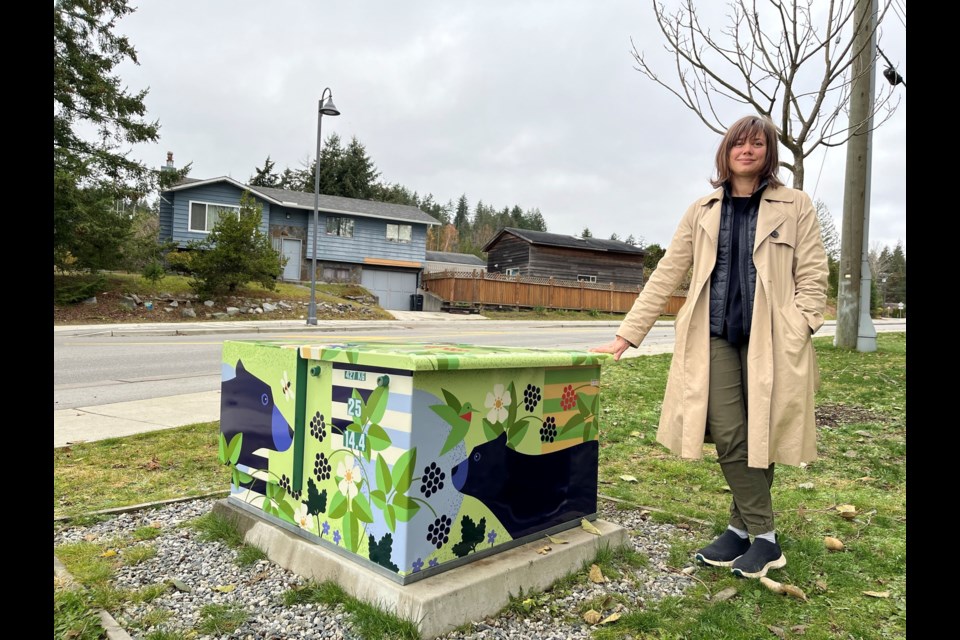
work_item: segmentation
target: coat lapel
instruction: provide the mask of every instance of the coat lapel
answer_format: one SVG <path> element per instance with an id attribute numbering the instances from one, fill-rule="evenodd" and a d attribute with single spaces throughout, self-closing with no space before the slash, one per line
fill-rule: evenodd
<path id="1" fill-rule="evenodd" d="M 754 253 L 756 253 L 761 244 L 787 217 L 783 207 L 784 203 L 792 202 L 794 198 L 793 191 L 778 187 L 773 189 L 769 189 L 762 195 L 758 215 L 754 248 Z"/>

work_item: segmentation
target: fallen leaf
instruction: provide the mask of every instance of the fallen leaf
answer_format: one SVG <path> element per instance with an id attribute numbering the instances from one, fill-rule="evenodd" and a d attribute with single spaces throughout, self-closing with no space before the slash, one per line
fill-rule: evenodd
<path id="1" fill-rule="evenodd" d="M 875 435 L 870 432 L 863 430 L 858 430 L 853 432 L 856 434 L 869 438 L 871 438 Z"/>
<path id="2" fill-rule="evenodd" d="M 612 595 L 607 595 L 604 599 L 600 604 L 600 610 L 602 611 L 610 607 L 613 601 Z"/>
<path id="3" fill-rule="evenodd" d="M 188 593 L 192 592 L 192 589 L 182 581 L 178 579 L 172 579 L 170 582 L 176 589 L 182 592 L 186 592 Z"/>
<path id="4" fill-rule="evenodd" d="M 544 546 L 544 547 L 537 549 L 537 553 L 542 555 L 546 555 L 546 554 L 553 549 L 549 546 Z"/>
<path id="5" fill-rule="evenodd" d="M 864 482 L 870 482 L 875 480 L 875 478 L 868 476 L 864 476 L 856 479 L 859 481 Z"/>
<path id="6" fill-rule="evenodd" d="M 212 588 L 215 590 L 224 593 L 229 593 L 233 591 L 236 587 L 232 584 L 228 584 L 226 585 L 219 585 Z"/>
<path id="7" fill-rule="evenodd" d="M 767 625 L 766 628 L 772 633 L 781 639 L 785 639 L 785 633 L 783 629 L 779 627 L 772 625 Z"/>
<path id="8" fill-rule="evenodd" d="M 640 518 L 644 518 L 650 514 L 650 510 L 642 509 L 639 513 Z"/>
<path id="9" fill-rule="evenodd" d="M 795 625 L 790 628 L 791 632 L 797 635 L 804 635 L 806 629 L 806 625 Z"/>
<path id="10" fill-rule="evenodd" d="M 798 488 L 801 489 L 811 490 L 814 489 L 814 483 L 810 482 L 806 482 L 798 485 Z"/>
<path id="11" fill-rule="evenodd" d="M 613 613 L 602 620 L 600 622 L 601 625 L 608 624 L 616 621 L 620 618 L 621 614 L 617 613 Z"/>
<path id="12" fill-rule="evenodd" d="M 608 581 L 603 575 L 598 565 L 592 564 L 589 571 L 589 578 L 592 582 L 600 584 Z"/>
<path id="13" fill-rule="evenodd" d="M 551 543 L 556 544 L 568 544 L 569 541 L 558 538 L 550 535 L 546 535 L 547 538 Z"/>
<path id="14" fill-rule="evenodd" d="M 624 481 L 627 482 L 633 483 L 638 481 L 636 477 L 631 475 L 620 475 L 619 478 Z"/>
<path id="15" fill-rule="evenodd" d="M 828 587 L 826 582 L 821 580 L 816 580 L 815 584 L 819 589 L 823 591 L 827 591 Z"/>
<path id="16" fill-rule="evenodd" d="M 782 584 L 764 576 L 759 579 L 761 584 L 770 590 L 776 593 L 783 594 L 785 593 L 784 589 Z"/>
<path id="17" fill-rule="evenodd" d="M 641 432 L 637 431 L 632 431 L 630 434 L 631 436 L 636 437 L 641 435 Z"/>
<path id="18" fill-rule="evenodd" d="M 161 529 L 164 527 L 164 523 L 160 521 L 155 521 L 151 523 L 150 522 L 149 526 L 157 529 Z"/>
<path id="19" fill-rule="evenodd" d="M 692 485 L 694 486 L 690 486 L 689 489 L 694 492 L 699 492 L 701 488 L 701 485 Z"/>
<path id="20" fill-rule="evenodd" d="M 158 458 L 155 455 L 149 462 L 144 465 L 146 469 L 151 470 L 157 470 L 161 468 Z"/>
<path id="21" fill-rule="evenodd" d="M 871 597 L 880 598 L 890 598 L 890 591 L 875 592 L 877 591 L 862 591 L 863 594 Z"/>
<path id="22" fill-rule="evenodd" d="M 784 594 L 786 594 L 804 601 L 807 601 L 808 599 L 805 593 L 798 587 L 788 584 L 783 585 Z"/>
<path id="23" fill-rule="evenodd" d="M 598 529 L 591 523 L 585 519 L 581 519 L 581 527 L 586 531 L 593 534 L 597 535 L 601 535 L 600 529 Z"/>
<path id="24" fill-rule="evenodd" d="M 857 514 L 857 508 L 853 505 L 846 504 L 842 505 L 837 505 L 836 510 L 840 516 L 845 518 L 850 519 L 854 518 Z"/>
<path id="25" fill-rule="evenodd" d="M 844 543 L 840 540 L 834 537 L 828 536 L 824 536 L 824 545 L 828 550 L 835 551 L 842 551 L 844 548 Z"/>
<path id="26" fill-rule="evenodd" d="M 117 555 L 118 551 L 114 549 L 109 549 L 99 555 L 101 556 L 99 557 L 112 557 Z"/>
<path id="27" fill-rule="evenodd" d="M 722 602 L 730 599 L 738 593 L 736 587 L 727 587 L 716 594 L 710 599 L 714 602 Z"/>
<path id="28" fill-rule="evenodd" d="M 850 458 L 854 458 L 858 457 L 858 453 L 854 450 L 847 450 L 842 454 L 846 457 Z"/>
<path id="29" fill-rule="evenodd" d="M 96 539 L 96 535 L 92 534 L 86 534 L 83 538 L 87 541 L 92 541 Z"/>
<path id="30" fill-rule="evenodd" d="M 681 570 L 681 572 L 685 575 L 691 575 L 696 572 L 697 568 L 697 567 L 693 566 L 689 566 Z"/>
<path id="31" fill-rule="evenodd" d="M 593 625 L 597 624 L 602 618 L 602 614 L 592 609 L 584 613 L 583 616 L 584 620 L 590 624 Z"/>

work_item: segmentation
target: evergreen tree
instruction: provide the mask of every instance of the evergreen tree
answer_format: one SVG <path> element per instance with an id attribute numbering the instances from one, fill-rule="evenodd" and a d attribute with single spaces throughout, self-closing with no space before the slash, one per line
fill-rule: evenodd
<path id="1" fill-rule="evenodd" d="M 276 188 L 280 187 L 281 181 L 281 177 L 276 174 L 273 170 L 275 164 L 268 155 L 265 161 L 263 168 L 255 168 L 255 173 L 249 180 L 249 186 L 269 187 Z"/>
<path id="2" fill-rule="evenodd" d="M 644 267 L 652 272 L 657 266 L 659 262 L 665 254 L 666 250 L 658 244 L 654 243 L 645 247 Z"/>
<path id="3" fill-rule="evenodd" d="M 841 241 L 832 216 L 827 207 L 821 200 L 816 200 L 815 205 L 823 243 L 828 260 L 828 297 L 836 298 L 838 292 L 839 274 L 839 264 Z"/>
<path id="4" fill-rule="evenodd" d="M 114 32 L 118 20 L 134 11 L 125 0 L 54 0 L 54 110 L 53 133 L 54 185 L 53 220 L 54 266 L 61 270 L 71 267 L 94 271 L 116 266 L 120 259 L 120 246 L 130 232 L 130 217 L 117 216 L 112 204 L 115 200 L 142 196 L 158 186 L 160 173 L 131 158 L 123 149 L 131 144 L 158 141 L 159 123 L 145 121 L 147 91 L 130 92 L 114 71 L 123 61 L 138 64 L 136 51 L 127 38 Z M 85 128 L 97 133 L 88 137 L 81 133 Z"/>
<path id="5" fill-rule="evenodd" d="M 532 230 L 547 232 L 547 227 L 546 223 L 538 207 L 527 211 L 524 216 L 525 225 L 524 228 Z"/>
<path id="6" fill-rule="evenodd" d="M 200 295 L 213 295 L 233 293 L 250 282 L 255 282 L 270 290 L 276 289 L 276 279 L 281 275 L 286 259 L 273 249 L 270 239 L 262 230 L 262 207 L 248 191 L 242 195 L 239 215 L 228 214 L 219 216 L 211 231 L 203 240 L 191 242 L 189 248 L 194 252 L 191 265 L 194 278 L 189 285 Z"/>
<path id="7" fill-rule="evenodd" d="M 610 239 L 610 240 L 619 241 L 620 241 L 620 238 L 616 232 L 615 232 L 611 234 Z"/>
<path id="8" fill-rule="evenodd" d="M 638 242 L 632 234 L 630 234 L 625 240 L 624 242 L 629 245 L 632 246 L 638 246 Z"/>
<path id="9" fill-rule="evenodd" d="M 462 194 L 458 201 L 453 223 L 459 235 L 462 234 L 469 229 L 469 207 L 467 198 L 465 194 Z"/>
<path id="10" fill-rule="evenodd" d="M 585 227 L 582 232 L 581 235 L 582 238 L 589 238 L 593 237 L 591 232 L 588 227 Z"/>

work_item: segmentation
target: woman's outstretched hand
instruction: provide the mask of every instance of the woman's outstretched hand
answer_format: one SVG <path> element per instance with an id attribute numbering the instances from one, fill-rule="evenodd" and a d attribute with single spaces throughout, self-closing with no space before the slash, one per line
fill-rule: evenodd
<path id="1" fill-rule="evenodd" d="M 590 352 L 607 353 L 613 355 L 615 361 L 619 360 L 621 356 L 631 345 L 628 341 L 618 335 L 614 340 L 607 344 L 595 347 L 589 349 Z"/>

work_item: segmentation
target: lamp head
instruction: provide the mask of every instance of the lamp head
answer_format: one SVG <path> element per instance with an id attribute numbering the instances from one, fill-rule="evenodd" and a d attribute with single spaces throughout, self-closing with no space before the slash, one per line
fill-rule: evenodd
<path id="1" fill-rule="evenodd" d="M 892 66 L 888 66 L 883 72 L 884 77 L 887 79 L 891 86 L 895 86 L 899 84 L 903 83 L 903 79 L 900 75 Z"/>
<path id="2" fill-rule="evenodd" d="M 332 96 L 329 96 L 320 108 L 320 113 L 324 115 L 331 116 L 336 116 L 340 115 L 340 111 L 337 108 L 332 101 Z"/>

